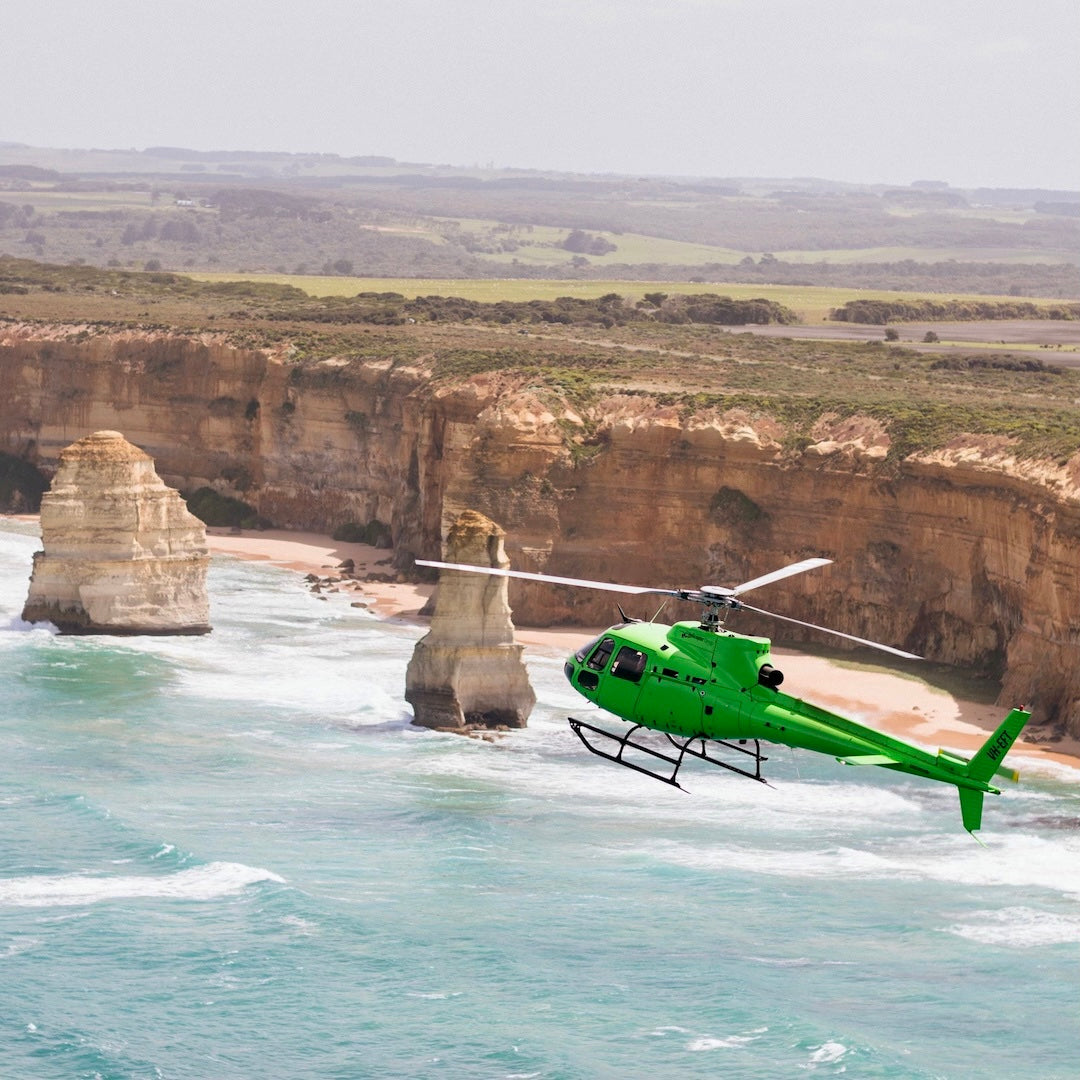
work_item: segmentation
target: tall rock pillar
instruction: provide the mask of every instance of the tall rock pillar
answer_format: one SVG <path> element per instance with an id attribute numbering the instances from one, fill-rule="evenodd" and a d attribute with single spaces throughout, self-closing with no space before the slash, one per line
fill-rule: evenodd
<path id="1" fill-rule="evenodd" d="M 158 477 L 152 459 L 116 431 L 98 431 L 63 449 L 50 491 L 42 497 L 41 522 L 43 551 L 35 553 L 29 592 L 22 616 L 27 622 L 52 621 L 62 632 L 120 634 L 198 634 L 210 631 L 206 577 L 209 560 L 203 523 L 189 512 L 181 497 Z"/>
<path id="2" fill-rule="evenodd" d="M 415 723 L 432 728 L 464 731 L 474 727 L 524 727 L 535 699 L 522 658 L 523 647 L 515 643 L 505 578 L 465 572 L 442 570 L 429 633 L 417 644 L 406 674 L 406 700 L 414 707 Z M 503 547 L 504 532 L 498 525 L 476 512 L 467 510 L 458 517 L 447 536 L 445 561 L 506 569 L 510 566 Z"/>

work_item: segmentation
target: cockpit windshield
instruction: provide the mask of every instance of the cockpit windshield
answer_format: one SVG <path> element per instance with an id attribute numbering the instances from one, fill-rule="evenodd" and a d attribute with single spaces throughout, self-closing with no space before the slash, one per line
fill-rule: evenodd
<path id="1" fill-rule="evenodd" d="M 614 649 L 614 639 L 608 637 L 604 637 L 588 659 L 587 666 L 594 670 L 601 671 L 606 667 Z"/>
<path id="2" fill-rule="evenodd" d="M 580 648 L 574 655 L 578 663 L 584 663 L 586 658 L 589 654 L 600 641 L 603 635 L 601 635 L 591 640 Z"/>

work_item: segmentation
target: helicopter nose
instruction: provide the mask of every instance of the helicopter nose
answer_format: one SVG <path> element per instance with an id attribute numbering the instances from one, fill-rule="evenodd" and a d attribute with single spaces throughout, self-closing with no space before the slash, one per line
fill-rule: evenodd
<path id="1" fill-rule="evenodd" d="M 575 670 L 575 666 L 571 661 L 567 660 L 564 664 L 564 675 L 569 682 L 573 681 Z"/>

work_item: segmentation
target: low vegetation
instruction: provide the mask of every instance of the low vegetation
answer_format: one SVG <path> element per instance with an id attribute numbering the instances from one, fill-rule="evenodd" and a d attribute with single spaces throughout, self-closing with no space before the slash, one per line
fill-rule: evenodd
<path id="1" fill-rule="evenodd" d="M 496 324 L 591 326 L 613 327 L 635 322 L 650 321 L 675 324 L 695 323 L 731 326 L 780 324 L 789 325 L 799 321 L 797 314 L 779 302 L 760 297 L 741 299 L 707 293 L 669 296 L 661 292 L 648 293 L 636 304 L 615 291 L 595 298 L 561 296 L 553 300 L 501 301 L 487 302 L 454 296 L 419 296 L 408 300 L 399 293 L 363 291 L 352 298 L 325 298 L 320 302 L 281 306 L 270 316 L 277 320 L 306 322 L 389 325 L 423 322 L 467 323 L 473 321 Z"/>
<path id="2" fill-rule="evenodd" d="M 1080 320 L 1080 303 L 1037 304 L 1028 301 L 954 300 L 896 298 L 892 299 L 854 299 L 830 311 L 829 318 L 835 321 L 879 325 L 895 322 L 1018 320 Z"/>

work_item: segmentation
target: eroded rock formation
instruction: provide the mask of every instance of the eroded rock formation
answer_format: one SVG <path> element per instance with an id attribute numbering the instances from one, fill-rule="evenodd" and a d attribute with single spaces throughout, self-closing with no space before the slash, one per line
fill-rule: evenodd
<path id="1" fill-rule="evenodd" d="M 413 706 L 416 724 L 438 729 L 465 730 L 474 727 L 524 727 L 535 700 L 522 658 L 522 646 L 515 644 L 506 578 L 443 570 L 441 576 L 429 633 L 417 644 L 406 675 L 406 699 Z M 468 509 L 459 516 L 447 535 L 445 561 L 500 568 L 509 567 L 503 544 L 504 530 L 482 515 Z"/>
<path id="2" fill-rule="evenodd" d="M 206 575 L 209 562 L 204 525 L 188 511 L 181 497 L 158 478 L 152 458 L 114 431 L 100 431 L 80 439 L 62 451 L 51 489 L 41 500 L 42 551 L 35 553 L 29 594 L 21 617 L 28 622 L 52 621 L 62 632 L 125 634 L 200 634 L 210 631 Z"/>

